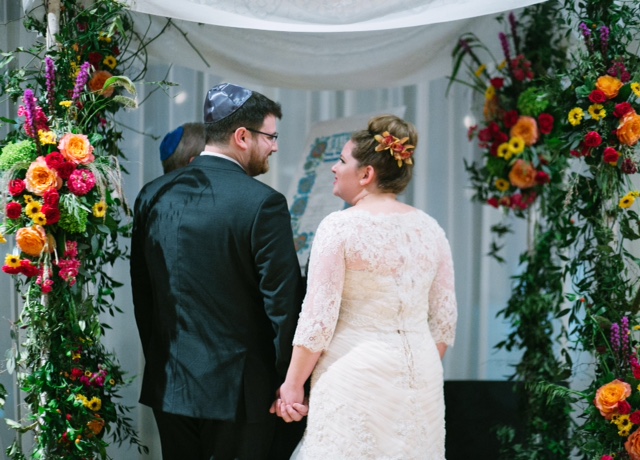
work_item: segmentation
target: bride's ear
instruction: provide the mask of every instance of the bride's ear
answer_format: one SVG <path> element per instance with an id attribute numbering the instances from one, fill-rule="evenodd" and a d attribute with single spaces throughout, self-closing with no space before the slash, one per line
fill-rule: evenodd
<path id="1" fill-rule="evenodd" d="M 376 174 L 374 168 L 370 165 L 368 165 L 363 168 L 362 172 L 362 176 L 360 180 L 360 185 L 365 186 L 366 186 L 373 182 L 376 176 Z"/>

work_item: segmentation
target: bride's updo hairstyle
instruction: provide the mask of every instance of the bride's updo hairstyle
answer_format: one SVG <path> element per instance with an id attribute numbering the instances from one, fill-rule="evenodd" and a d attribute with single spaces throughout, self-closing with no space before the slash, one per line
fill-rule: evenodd
<path id="1" fill-rule="evenodd" d="M 357 160 L 360 166 L 373 166 L 378 179 L 378 188 L 384 192 L 398 194 L 403 192 L 411 180 L 413 167 L 411 156 L 418 141 L 418 134 L 414 125 L 393 115 L 380 115 L 369 120 L 368 129 L 355 132 L 351 139 L 355 144 L 352 153 L 353 158 Z M 398 155 L 394 156 L 390 149 L 379 150 L 385 145 L 379 140 L 386 134 L 400 140 L 408 138 L 404 143 L 407 147 L 414 147 L 407 150 L 409 157 L 399 161 Z"/>

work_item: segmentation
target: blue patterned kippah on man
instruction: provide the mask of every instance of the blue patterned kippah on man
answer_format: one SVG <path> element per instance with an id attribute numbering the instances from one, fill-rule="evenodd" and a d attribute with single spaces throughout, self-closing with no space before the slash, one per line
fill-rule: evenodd
<path id="1" fill-rule="evenodd" d="M 176 150 L 182 138 L 185 129 L 181 126 L 176 129 L 166 134 L 162 141 L 160 145 L 160 155 L 161 161 L 164 161 L 170 157 Z"/>
<path id="2" fill-rule="evenodd" d="M 215 123 L 227 117 L 237 111 L 252 95 L 252 91 L 242 87 L 228 83 L 223 83 L 214 87 L 208 91 L 204 104 L 204 123 Z"/>

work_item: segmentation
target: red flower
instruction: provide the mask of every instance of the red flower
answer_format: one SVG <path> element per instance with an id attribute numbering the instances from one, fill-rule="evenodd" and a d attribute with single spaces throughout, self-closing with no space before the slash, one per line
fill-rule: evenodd
<path id="1" fill-rule="evenodd" d="M 38 267 L 32 264 L 30 260 L 24 259 L 22 260 L 21 261 L 21 267 L 18 269 L 21 273 L 29 278 L 33 277 L 38 276 L 40 271 Z"/>
<path id="2" fill-rule="evenodd" d="M 616 118 L 620 118 L 624 117 L 627 113 L 634 111 L 634 110 L 630 103 L 626 102 L 622 102 L 624 103 L 617 104 L 615 107 L 613 114 Z"/>
<path id="3" fill-rule="evenodd" d="M 6 216 L 10 219 L 16 219 L 20 217 L 22 212 L 22 207 L 19 203 L 15 202 L 11 202 L 6 205 Z"/>
<path id="4" fill-rule="evenodd" d="M 53 207 L 57 207 L 59 203 L 59 192 L 55 189 L 48 189 L 43 195 L 43 200 L 45 205 L 48 205 Z"/>
<path id="5" fill-rule="evenodd" d="M 618 412 L 622 415 L 627 415 L 631 413 L 631 405 L 625 400 L 618 402 Z"/>
<path id="6" fill-rule="evenodd" d="M 14 179 L 16 180 L 11 180 L 9 183 L 9 193 L 14 197 L 18 196 L 23 193 L 26 187 L 26 186 L 25 182 L 21 179 Z"/>
<path id="7" fill-rule="evenodd" d="M 511 128 L 515 125 L 518 120 L 519 116 L 518 112 L 514 110 L 505 113 L 503 120 L 504 125 L 506 129 L 510 129 Z"/>
<path id="8" fill-rule="evenodd" d="M 495 78 L 492 78 L 490 81 L 491 85 L 498 90 L 502 89 L 502 88 L 504 85 L 504 79 L 502 78 L 497 78 L 499 77 Z"/>
<path id="9" fill-rule="evenodd" d="M 60 209 L 56 206 L 45 204 L 41 207 L 41 212 L 45 214 L 46 220 L 46 225 L 52 225 L 58 223 L 61 217 Z"/>
<path id="10" fill-rule="evenodd" d="M 20 273 L 20 268 L 17 268 L 6 265 L 5 265 L 2 267 L 2 271 L 7 274 L 11 275 L 15 275 Z"/>
<path id="11" fill-rule="evenodd" d="M 634 411 L 634 412 L 630 414 L 630 416 L 629 420 L 635 425 L 640 424 L 640 411 Z"/>
<path id="12" fill-rule="evenodd" d="M 575 150 L 571 150 L 570 152 L 571 156 L 573 156 L 577 158 L 579 158 L 583 156 L 579 151 Z"/>
<path id="13" fill-rule="evenodd" d="M 61 165 L 65 163 L 66 160 L 60 152 L 55 151 L 48 154 L 45 158 L 45 162 L 50 169 L 58 170 Z"/>
<path id="14" fill-rule="evenodd" d="M 622 163 L 621 167 L 621 171 L 626 174 L 635 174 L 638 170 L 636 163 L 631 159 L 629 158 L 625 158 Z M 640 379 L 640 372 L 639 375 L 635 377 Z"/>
<path id="15" fill-rule="evenodd" d="M 591 148 L 597 147 L 601 145 L 602 141 L 600 134 L 595 131 L 590 131 L 592 132 L 587 133 L 585 137 L 584 144 L 586 147 Z"/>
<path id="16" fill-rule="evenodd" d="M 73 163 L 69 162 L 64 162 L 57 170 L 58 176 L 64 180 L 68 180 L 71 175 L 75 170 L 77 166 Z"/>
<path id="17" fill-rule="evenodd" d="M 499 202 L 497 197 L 493 197 L 487 200 L 487 204 L 491 205 L 492 207 L 497 208 L 499 207 Z"/>
<path id="18" fill-rule="evenodd" d="M 600 104 L 604 103 L 607 99 L 607 97 L 605 93 L 601 90 L 600 89 L 596 89 L 590 93 L 589 98 L 590 101 L 595 104 Z"/>
<path id="19" fill-rule="evenodd" d="M 485 128 L 485 129 L 480 130 L 478 134 L 478 139 L 482 142 L 488 142 L 492 141 L 493 137 L 493 134 L 489 128 Z"/>
<path id="20" fill-rule="evenodd" d="M 537 171 L 535 179 L 538 184 L 546 184 L 550 182 L 550 178 L 549 174 L 543 171 Z"/>
<path id="21" fill-rule="evenodd" d="M 613 148 L 612 147 L 608 147 L 604 149 L 603 157 L 603 161 L 609 164 L 614 166 L 617 165 L 618 160 L 620 156 L 620 153 Z"/>
<path id="22" fill-rule="evenodd" d="M 554 119 L 552 115 L 546 113 L 542 113 L 538 118 L 538 125 L 540 132 L 544 135 L 548 135 L 553 131 L 554 125 Z"/>
<path id="23" fill-rule="evenodd" d="M 101 53 L 94 52 L 90 52 L 92 53 L 89 53 L 88 60 L 93 67 L 97 69 L 101 63 L 104 57 Z"/>

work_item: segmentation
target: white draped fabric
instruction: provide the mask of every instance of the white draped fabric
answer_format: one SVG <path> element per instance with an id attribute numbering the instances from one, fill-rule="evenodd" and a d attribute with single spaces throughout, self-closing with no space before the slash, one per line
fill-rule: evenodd
<path id="1" fill-rule="evenodd" d="M 211 0 L 189 1 L 167 0 L 134 0 L 132 6 L 136 29 L 143 32 L 148 25 L 155 31 L 166 25 L 166 16 L 180 17 L 148 48 L 150 59 L 146 81 L 168 80 L 178 84 L 167 91 L 153 91 L 153 85 L 138 84 L 139 100 L 145 100 L 140 109 L 118 115 L 124 131 L 123 151 L 127 154 L 125 184 L 126 198 L 131 204 L 143 184 L 162 174 L 158 150 L 163 135 L 183 123 L 202 120 L 202 102 L 207 90 L 223 80 L 246 85 L 282 103 L 283 108 L 278 153 L 271 158 L 271 171 L 260 178 L 286 194 L 294 179 L 311 125 L 318 122 L 406 107 L 406 118 L 416 124 L 420 133 L 414 179 L 403 199 L 436 218 L 447 234 L 454 259 L 459 315 L 456 343 L 444 361 L 444 379 L 473 380 L 499 380 L 510 374 L 519 356 L 492 349 L 509 332 L 503 321 L 495 316 L 509 296 L 510 275 L 517 271 L 517 256 L 525 247 L 524 223 L 519 223 L 503 249 L 508 263 L 501 265 L 485 257 L 490 241 L 489 227 L 500 220 L 499 211 L 471 202 L 463 160 L 471 161 L 479 154 L 467 140 L 465 124 L 470 123 L 472 98 L 467 88 L 457 86 L 445 97 L 451 50 L 459 34 L 473 30 L 499 50 L 497 34 L 501 29 L 492 16 L 471 18 L 475 14 L 486 14 L 534 3 L 526 0 L 481 1 L 473 0 L 356 0 L 336 2 L 301 0 Z M 114 328 L 106 333 L 106 346 L 116 353 L 131 376 L 141 376 L 142 358 L 132 311 L 127 262 L 120 262 L 113 270 L 114 277 L 126 284 L 116 293 L 116 302 L 126 313 L 104 319 Z M 160 460 L 158 439 L 150 411 L 138 404 L 139 378 L 124 392 L 124 403 L 133 407 L 132 418 L 144 441 L 152 448 L 149 456 L 140 455 L 133 449 L 111 447 L 112 458 Z M 0 2 L 0 49 L 4 51 L 28 45 L 33 38 L 21 26 L 22 9 L 19 0 Z M 0 273 L 0 356 L 12 345 L 7 328 L 20 312 L 20 298 L 14 294 L 11 277 Z M 14 378 L 0 361 L 0 380 L 11 393 L 4 412 L 7 418 L 21 417 Z M 0 97 L 0 116 L 16 117 L 17 106 Z M 15 433 L 0 427 L 0 460 L 4 460 L 4 450 Z M 309 32 L 304 33 L 281 30 L 289 22 L 292 28 L 307 23 Z M 406 27 L 396 29 L 380 27 L 405 18 Z M 322 32 L 321 27 L 343 27 L 344 32 Z M 11 242 L 0 247 L 0 257 L 11 251 Z M 444 23 L 446 5 L 451 5 L 450 22 Z M 261 29 L 246 29 L 253 23 L 262 23 Z M 7 133 L 7 126 L 0 127 L 0 140 Z M 433 7 L 429 26 L 427 5 Z"/>
<path id="2" fill-rule="evenodd" d="M 148 28 L 151 36 L 167 25 L 166 17 L 173 18 L 163 37 L 149 46 L 150 55 L 159 60 L 225 76 L 229 80 L 241 79 L 249 84 L 260 84 L 283 88 L 310 89 L 349 89 L 378 88 L 410 84 L 443 76 L 449 64 L 451 50 L 461 32 L 474 30 L 482 36 L 484 31 L 494 29 L 489 23 L 493 18 L 477 21 L 479 16 L 537 3 L 541 0 L 496 0 L 479 2 L 475 0 L 356 0 L 349 1 L 263 0 L 226 1 L 222 0 L 129 0 L 133 11 L 152 15 L 135 15 L 137 29 L 141 34 Z"/>

